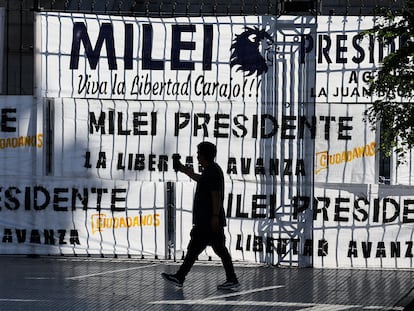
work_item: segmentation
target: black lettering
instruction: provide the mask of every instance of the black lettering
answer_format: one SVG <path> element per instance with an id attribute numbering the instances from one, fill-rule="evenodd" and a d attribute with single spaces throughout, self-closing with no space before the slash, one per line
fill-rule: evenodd
<path id="1" fill-rule="evenodd" d="M 274 116 L 267 114 L 265 114 L 261 116 L 261 137 L 264 138 L 270 138 L 274 136 L 277 131 L 278 127 L 278 124 L 276 119 Z M 268 133 L 266 130 L 267 119 L 268 120 L 270 121 L 271 129 Z M 283 131 L 283 127 L 284 123 L 282 126 L 282 133 Z M 282 140 L 283 138 L 283 132 L 282 134 Z"/>
<path id="2" fill-rule="evenodd" d="M 103 193 L 108 193 L 108 189 L 106 188 L 91 188 L 91 192 L 97 194 L 96 205 L 96 210 L 99 211 L 101 210 L 102 197 Z"/>
<path id="3" fill-rule="evenodd" d="M 99 152 L 98 156 L 98 160 L 96 166 L 97 169 L 102 168 L 106 168 L 106 153 L 104 152 Z"/>
<path id="4" fill-rule="evenodd" d="M 376 258 L 385 258 L 386 256 L 385 243 L 381 241 L 382 242 L 378 242 L 377 247 Z"/>
<path id="5" fill-rule="evenodd" d="M 364 242 L 363 240 L 362 245 L 362 250 L 364 258 L 369 258 L 371 257 L 372 243 L 373 242 Z"/>
<path id="6" fill-rule="evenodd" d="M 295 174 L 297 176 L 306 176 L 305 167 L 305 163 L 303 159 L 298 159 L 296 163 L 296 167 Z"/>
<path id="7" fill-rule="evenodd" d="M 263 252 L 263 237 L 261 236 L 256 236 L 255 234 L 253 241 L 253 251 L 256 252 Z"/>
<path id="8" fill-rule="evenodd" d="M 26 233 L 27 233 L 26 229 L 16 229 L 15 232 L 16 232 L 17 242 L 20 243 L 24 243 L 26 240 Z"/>
<path id="9" fill-rule="evenodd" d="M 270 159 L 269 162 L 269 175 L 274 176 L 280 175 L 279 174 L 279 159 Z"/>
<path id="10" fill-rule="evenodd" d="M 401 247 L 400 242 L 397 242 L 391 241 L 391 258 L 397 258 L 401 257 Z"/>
<path id="11" fill-rule="evenodd" d="M 407 241 L 406 243 L 407 247 L 405 255 L 406 258 L 412 258 L 414 257 L 413 250 L 413 242 L 411 241 Z"/>
<path id="12" fill-rule="evenodd" d="M 174 132 L 174 136 L 178 136 L 179 130 L 183 129 L 184 128 L 189 124 L 190 120 L 190 114 L 188 113 L 175 113 L 175 123 Z M 184 121 L 180 123 L 180 119 L 184 117 Z"/>
<path id="13" fill-rule="evenodd" d="M 35 186 L 33 189 L 34 194 L 34 198 L 33 205 L 35 210 L 42 210 L 46 208 L 49 204 L 50 200 L 50 195 L 47 189 L 41 186 Z M 43 196 L 43 202 L 40 202 L 40 194 L 44 195 Z"/>
<path id="14" fill-rule="evenodd" d="M 284 159 L 284 170 L 283 175 L 287 176 L 291 176 L 292 174 L 292 159 Z"/>
<path id="15" fill-rule="evenodd" d="M 201 113 L 200 114 L 196 114 L 194 118 L 194 136 L 198 136 L 197 135 L 199 129 L 203 129 L 203 137 L 208 137 L 208 133 L 207 124 L 208 124 L 210 120 L 210 116 L 209 114 Z M 203 123 L 199 123 L 199 119 L 201 118 L 205 121 Z"/>
<path id="16" fill-rule="evenodd" d="M 263 158 L 257 158 L 255 168 L 255 175 L 265 175 L 265 171 L 264 162 Z"/>
<path id="17" fill-rule="evenodd" d="M 318 213 L 322 213 L 322 215 L 323 221 L 327 221 L 329 220 L 328 215 L 328 209 L 330 205 L 331 201 L 332 200 L 328 197 L 316 197 L 318 198 L 314 198 L 314 203 L 313 220 L 317 220 L 317 215 Z M 319 202 L 323 202 L 323 204 L 322 208 L 319 208 Z"/>
<path id="18" fill-rule="evenodd" d="M 69 239 L 70 244 L 76 244 L 80 245 L 79 235 L 77 230 L 70 230 L 70 241 Z"/>
<path id="19" fill-rule="evenodd" d="M 277 240 L 277 244 L 276 251 L 278 255 L 282 255 L 287 253 L 287 247 L 289 240 L 287 239 L 280 238 Z"/>
<path id="20" fill-rule="evenodd" d="M 306 196 L 294 196 L 292 199 L 292 205 L 294 209 L 294 219 L 298 219 L 298 214 L 303 212 L 310 207 L 310 197 Z"/>
<path id="21" fill-rule="evenodd" d="M 69 189 L 67 188 L 55 188 L 54 191 L 53 207 L 55 211 L 68 211 L 68 207 L 67 206 L 63 207 L 64 206 L 59 206 L 59 202 L 63 202 L 67 203 L 69 201 L 68 197 L 60 197 L 59 194 L 62 193 L 68 193 Z"/>
<path id="22" fill-rule="evenodd" d="M 242 174 L 249 174 L 251 165 L 251 158 L 241 158 L 241 170 Z"/>
<path id="23" fill-rule="evenodd" d="M 55 245 L 54 231 L 50 229 L 49 230 L 45 229 L 44 232 L 44 244 L 51 245 Z"/>
<path id="24" fill-rule="evenodd" d="M 318 241 L 318 255 L 319 257 L 323 257 L 328 255 L 328 242 L 325 240 L 323 239 Z"/>
<path id="25" fill-rule="evenodd" d="M 235 137 L 245 137 L 247 134 L 247 129 L 244 125 L 245 120 L 246 122 L 248 119 L 245 115 L 241 114 L 239 114 L 233 118 L 234 125 L 240 130 L 241 130 L 241 134 L 240 134 L 234 129 L 233 128 L 232 132 Z M 244 122 L 243 122 L 243 124 L 239 121 L 239 118 L 242 118 Z"/>
<path id="26" fill-rule="evenodd" d="M 106 116 L 105 112 L 100 112 L 99 118 L 97 122 L 95 114 L 94 112 L 89 112 L 89 133 L 92 134 L 93 134 L 95 127 L 95 131 L 98 132 L 100 131 L 102 135 L 105 134 L 105 120 Z"/>
<path id="27" fill-rule="evenodd" d="M 91 168 L 92 166 L 90 162 L 90 155 L 91 155 L 90 151 L 86 151 L 85 156 L 85 160 L 84 167 L 87 168 Z"/>
<path id="28" fill-rule="evenodd" d="M 368 214 L 367 210 L 366 210 L 361 207 L 360 208 L 359 202 L 362 202 L 366 205 L 364 206 L 369 206 L 369 201 L 365 198 L 358 198 L 358 199 L 354 201 L 354 207 L 353 218 L 358 221 L 360 221 L 362 222 L 367 220 L 368 218 Z M 361 218 L 357 213 L 361 214 Z"/>
<path id="29" fill-rule="evenodd" d="M 347 63 L 347 59 L 348 58 L 341 56 L 347 52 L 347 46 L 342 44 L 342 40 L 343 41 L 345 42 L 347 38 L 347 35 L 337 35 L 336 40 L 336 63 Z"/>
<path id="30" fill-rule="evenodd" d="M 266 200 L 266 195 L 253 195 L 252 202 L 252 217 L 253 219 L 258 218 L 266 218 L 266 213 L 259 213 L 258 210 L 262 210 L 266 211 L 267 206 L 266 206 L 265 202 L 264 204 L 258 203 L 259 200 Z"/>
<path id="31" fill-rule="evenodd" d="M 118 114 L 118 135 L 130 135 L 131 130 L 126 130 L 128 129 L 123 130 L 122 125 L 123 117 L 123 113 L 121 112 L 116 113 Z"/>
<path id="32" fill-rule="evenodd" d="M 117 68 L 114 39 L 113 28 L 112 23 L 103 23 L 101 24 L 96 44 L 94 50 L 92 47 L 85 23 L 81 22 L 75 22 L 73 29 L 72 46 L 71 51 L 70 64 L 69 69 L 78 69 L 79 62 L 80 48 L 80 43 L 82 42 L 84 47 L 86 56 L 88 60 L 91 69 L 96 69 L 100 56 L 100 54 L 104 40 L 106 45 L 106 56 L 108 64 L 110 70 L 116 70 Z"/>
<path id="33" fill-rule="evenodd" d="M 134 129 L 133 134 L 136 135 L 148 135 L 148 131 L 139 130 L 141 126 L 146 126 L 148 125 L 148 121 L 144 120 L 141 120 L 141 117 L 144 117 L 148 115 L 144 112 L 134 112 L 133 115 L 133 127 Z"/>
<path id="34" fill-rule="evenodd" d="M 329 36 L 325 34 L 326 35 L 319 35 L 318 46 L 318 52 L 319 50 L 318 57 L 318 63 L 322 63 L 322 55 L 325 57 L 326 61 L 329 64 L 333 62 L 329 56 L 329 51 L 331 47 L 331 40 Z M 321 46 L 323 45 L 323 41 L 326 41 L 326 45 L 325 47 Z"/>
<path id="35" fill-rule="evenodd" d="M 1 131 L 4 132 L 15 132 L 17 131 L 17 127 L 12 125 L 8 123 L 10 122 L 16 122 L 17 120 L 16 116 L 15 115 L 17 111 L 17 109 L 15 108 L 4 108 L 2 109 L 1 110 Z M 13 114 L 13 116 L 10 115 Z"/>
<path id="36" fill-rule="evenodd" d="M 195 25 L 172 25 L 172 33 L 171 56 L 171 70 L 194 70 L 194 61 L 180 61 L 180 54 L 181 50 L 186 50 L 190 51 L 195 50 L 195 42 L 181 41 L 181 35 L 183 32 L 187 32 L 191 33 L 195 32 Z"/>
<path id="37" fill-rule="evenodd" d="M 363 38 L 364 36 L 360 34 L 356 34 L 358 35 L 354 36 L 352 42 L 353 46 L 358 53 L 359 53 L 359 57 L 353 56 L 352 61 L 357 64 L 361 63 L 364 60 L 365 56 L 365 52 L 363 48 L 359 45 L 359 43 Z"/>
<path id="38" fill-rule="evenodd" d="M 20 203 L 18 199 L 18 198 L 15 197 L 15 195 L 21 193 L 21 191 L 19 188 L 15 187 L 9 187 L 5 192 L 5 197 L 7 201 L 5 203 L 5 207 L 10 210 L 16 210 L 20 207 Z"/>
<path id="39" fill-rule="evenodd" d="M 39 230 L 35 229 L 33 229 L 32 231 L 31 229 L 30 243 L 39 244 L 41 244 L 41 239 Z"/>
<path id="40" fill-rule="evenodd" d="M 145 169 L 145 155 L 143 154 L 136 154 L 135 161 L 134 169 L 138 171 L 141 171 Z"/>
<path id="41" fill-rule="evenodd" d="M 3 237 L 2 242 L 5 243 L 13 243 L 12 234 L 12 230 L 8 228 L 5 228 L 3 232 Z"/>
<path id="42" fill-rule="evenodd" d="M 410 206 L 414 206 L 414 200 L 404 200 L 404 204 L 403 219 L 403 223 L 414 223 L 414 218 L 409 218 L 409 214 L 414 214 L 414 208 L 410 209 Z"/>
<path id="43" fill-rule="evenodd" d="M 118 197 L 117 194 L 126 193 L 127 191 L 127 189 L 122 189 L 124 188 L 118 189 L 120 188 L 113 188 L 111 194 L 111 211 L 125 211 L 125 207 L 117 207 L 116 204 L 118 202 L 126 202 L 126 198 L 125 196 L 121 197 Z M 71 244 L 73 244 L 72 242 Z"/>
<path id="44" fill-rule="evenodd" d="M 68 243 L 65 240 L 66 230 L 61 229 L 59 230 L 58 231 L 59 241 L 59 245 L 63 245 Z"/>
<path id="45" fill-rule="evenodd" d="M 339 117 L 339 121 L 338 138 L 340 140 L 350 140 L 352 139 L 351 135 L 347 134 L 347 131 L 351 131 L 353 130 L 353 126 L 352 126 L 345 124 L 345 122 L 354 120 L 353 119 L 353 117 L 349 116 L 351 117 Z"/>
<path id="46" fill-rule="evenodd" d="M 76 211 L 76 199 L 77 199 L 81 202 L 83 211 L 84 210 L 87 210 L 88 206 L 88 189 L 86 188 L 83 189 L 83 196 L 81 195 L 80 190 L 76 188 L 72 188 L 72 201 L 71 203 L 73 212 L 75 209 Z"/>
<path id="47" fill-rule="evenodd" d="M 123 160 L 124 158 L 124 154 L 122 153 L 118 153 L 117 169 L 118 170 L 125 170 L 125 165 Z"/>
<path id="48" fill-rule="evenodd" d="M 168 156 L 166 155 L 160 155 L 159 157 L 158 168 L 159 172 L 164 172 L 168 171 Z"/>
<path id="49" fill-rule="evenodd" d="M 221 124 L 220 119 L 229 120 L 229 115 L 227 114 L 217 114 L 215 115 L 214 132 L 214 137 L 221 138 L 228 138 L 228 133 L 222 133 L 220 132 L 220 128 L 227 129 L 229 129 L 229 123 L 224 122 L 222 123 Z"/>
<path id="50" fill-rule="evenodd" d="M 347 215 L 349 212 L 349 207 L 341 207 L 341 203 L 349 203 L 351 199 L 347 198 L 343 198 L 339 197 L 335 199 L 335 212 L 334 221 L 341 222 L 346 222 L 350 219 L 347 217 L 343 217 L 341 216 L 341 212 L 345 212 Z"/>
<path id="51" fill-rule="evenodd" d="M 152 59 L 153 37 L 153 29 L 151 25 L 149 24 L 144 24 L 142 29 L 143 33 L 142 52 L 142 69 L 155 70 L 164 70 L 164 62 L 161 60 L 154 60 Z"/>
<path id="52" fill-rule="evenodd" d="M 242 204 L 241 205 L 242 199 L 242 197 L 239 193 L 236 198 L 237 202 L 236 203 L 236 217 L 239 218 L 248 218 L 248 213 L 243 213 L 241 212 Z"/>
<path id="53" fill-rule="evenodd" d="M 204 31 L 203 52 L 203 70 L 211 70 L 212 60 L 213 40 L 213 25 L 204 24 Z"/>
<path id="54" fill-rule="evenodd" d="M 148 169 L 149 171 L 153 171 L 157 170 L 155 168 L 156 163 L 155 158 L 156 160 L 156 155 L 152 154 L 149 155 L 148 164 Z"/>
<path id="55" fill-rule="evenodd" d="M 357 258 L 358 256 L 357 245 L 356 241 L 350 241 L 349 244 L 348 252 L 347 257 L 352 258 L 350 257 L 354 257 Z"/>
<path id="56" fill-rule="evenodd" d="M 281 137 L 283 139 L 288 139 L 292 140 L 295 139 L 295 135 L 291 134 L 289 134 L 291 130 L 295 130 L 296 128 L 297 127 L 293 124 L 290 124 L 291 121 L 296 121 L 296 116 L 283 116 L 282 119 L 282 127 L 281 132 L 282 130 Z"/>
<path id="57" fill-rule="evenodd" d="M 299 137 L 300 139 L 304 139 L 305 137 L 305 128 L 309 129 L 311 134 L 311 139 L 315 139 L 316 135 L 317 124 L 317 120 L 316 116 L 312 116 L 312 123 L 309 123 L 305 116 L 300 116 L 299 121 L 299 127 L 298 129 L 299 133 Z"/>
<path id="58" fill-rule="evenodd" d="M 309 239 L 306 239 L 304 244 L 304 248 L 303 255 L 306 256 L 312 256 L 313 254 L 313 240 Z"/>
<path id="59" fill-rule="evenodd" d="M 227 174 L 237 174 L 237 169 L 236 158 L 232 157 L 231 156 L 228 160 L 227 170 Z"/>
<path id="60" fill-rule="evenodd" d="M 400 208 L 399 204 L 393 199 L 391 198 L 385 198 L 383 202 L 384 202 L 383 209 L 383 223 L 388 223 L 392 222 L 397 219 L 400 213 Z M 394 212 L 391 217 L 388 218 L 387 211 L 388 206 L 392 205 Z"/>
<path id="61" fill-rule="evenodd" d="M 244 251 L 243 250 L 242 242 L 242 238 L 241 234 L 237 234 L 236 250 Z"/>
<path id="62" fill-rule="evenodd" d="M 131 24 L 125 23 L 124 28 L 125 26 L 125 30 L 124 51 L 124 69 L 126 70 L 133 69 L 133 41 L 134 43 L 133 34 L 133 25 Z"/>

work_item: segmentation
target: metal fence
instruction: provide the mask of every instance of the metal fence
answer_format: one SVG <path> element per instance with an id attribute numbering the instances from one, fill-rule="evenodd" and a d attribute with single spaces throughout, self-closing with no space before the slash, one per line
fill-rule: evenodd
<path id="1" fill-rule="evenodd" d="M 224 15 L 270 15 L 274 16 L 285 15 L 367 15 L 374 14 L 376 10 L 385 5 L 390 6 L 390 1 L 345 1 L 334 0 L 326 1 L 253 1 L 246 3 L 241 0 L 236 2 L 220 3 L 216 1 L 207 2 L 203 1 L 192 2 L 186 1 L 165 2 L 161 1 L 92 1 L 80 0 L 72 1 L 38 1 L 0 1 L 0 6 L 4 7 L 5 32 L 4 37 L 4 54 L 3 83 L 2 94 L 7 95 L 34 95 L 34 89 L 34 11 L 54 11 L 107 14 L 114 15 L 158 17 Z M 180 231 L 173 226 L 176 222 L 174 218 L 175 213 L 173 203 L 179 197 L 183 197 L 183 187 L 177 190 L 177 184 L 167 183 L 164 193 L 167 204 L 166 217 L 167 221 L 165 229 L 167 240 L 165 253 L 171 258 L 176 256 L 176 233 Z M 379 173 L 384 180 L 389 179 L 390 164 L 382 158 Z M 286 232 L 294 231 L 303 232 L 299 219 L 295 224 L 289 219 L 286 226 Z M 285 216 L 295 214 L 288 208 L 295 209 L 287 204 L 281 204 L 285 209 L 279 215 L 283 221 Z M 268 150 L 276 150 L 275 145 L 280 146 L 279 142 L 275 141 L 271 146 L 259 146 Z M 395 8 L 403 6 L 403 1 L 393 1 L 392 4 Z M 51 142 L 46 140 L 47 154 L 51 153 Z M 321 198 L 328 198 L 329 193 L 325 195 L 325 189 L 320 188 Z M 251 239 L 256 237 L 249 236 L 246 248 L 250 248 Z M 185 215 L 190 213 L 184 209 L 180 214 Z M 313 151 L 307 153 L 301 149 L 297 153 L 309 154 Z M 46 129 L 52 128 L 52 123 L 46 125 Z M 291 111 L 284 113 L 287 115 L 293 111 L 293 105 L 291 105 Z M 47 167 L 47 172 L 53 171 L 51 167 Z M 286 54 L 291 54 L 291 50 L 286 49 Z M 273 258 L 265 259 L 269 262 L 273 262 Z M 114 247 L 115 256 L 117 246 L 115 242 Z M 313 185 L 311 181 L 305 181 L 309 185 Z M 293 41 L 292 45 L 297 45 L 297 41 Z M 276 111 L 275 107 L 271 107 L 271 111 Z M 293 259 L 289 258 L 288 262 L 292 263 Z M 156 253 L 159 246 L 156 242 Z M 263 191 L 267 191 L 265 183 Z M 309 69 L 304 72 L 314 72 Z M 86 215 L 91 218 L 96 215 Z M 267 229 L 263 224 L 263 230 Z M 347 230 L 353 230 L 350 226 Z M 349 193 L 355 190 L 352 188 Z M 284 72 L 287 76 L 289 72 Z M 273 88 L 269 88 L 272 93 Z M 52 111 L 47 111 L 50 115 Z M 102 252 L 102 242 L 100 246 Z M 50 120 L 49 116 L 45 119 Z M 281 192 L 285 191 L 284 187 Z M 295 108 L 299 111 L 299 107 Z"/>

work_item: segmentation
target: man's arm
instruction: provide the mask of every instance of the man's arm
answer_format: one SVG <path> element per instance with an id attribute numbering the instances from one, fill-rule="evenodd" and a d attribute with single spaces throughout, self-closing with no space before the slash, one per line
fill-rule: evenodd
<path id="1" fill-rule="evenodd" d="M 177 165 L 177 171 L 179 171 L 185 174 L 195 181 L 198 182 L 201 176 L 201 175 L 196 173 L 191 169 L 189 167 L 185 166 L 180 162 Z"/>

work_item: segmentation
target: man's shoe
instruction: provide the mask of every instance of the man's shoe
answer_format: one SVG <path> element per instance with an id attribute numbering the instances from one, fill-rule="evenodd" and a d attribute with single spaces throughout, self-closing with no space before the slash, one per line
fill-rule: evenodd
<path id="1" fill-rule="evenodd" d="M 240 283 L 236 280 L 234 281 L 227 281 L 222 284 L 218 285 L 217 288 L 217 289 L 222 290 L 228 290 L 237 291 L 240 287 Z"/>
<path id="2" fill-rule="evenodd" d="M 163 273 L 161 275 L 163 279 L 180 288 L 183 287 L 183 281 L 178 278 L 175 274 L 171 274 Z"/>

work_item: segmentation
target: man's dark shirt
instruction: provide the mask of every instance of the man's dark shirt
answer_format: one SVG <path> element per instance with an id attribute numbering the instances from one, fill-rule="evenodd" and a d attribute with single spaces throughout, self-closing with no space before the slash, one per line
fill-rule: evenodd
<path id="1" fill-rule="evenodd" d="M 214 162 L 205 168 L 197 184 L 193 208 L 193 224 L 199 227 L 210 228 L 212 216 L 212 192 L 215 191 L 221 192 L 222 195 L 220 203 L 219 224 L 224 227 L 226 223 L 225 215 L 223 206 L 224 194 L 224 179 L 222 169 Z"/>

